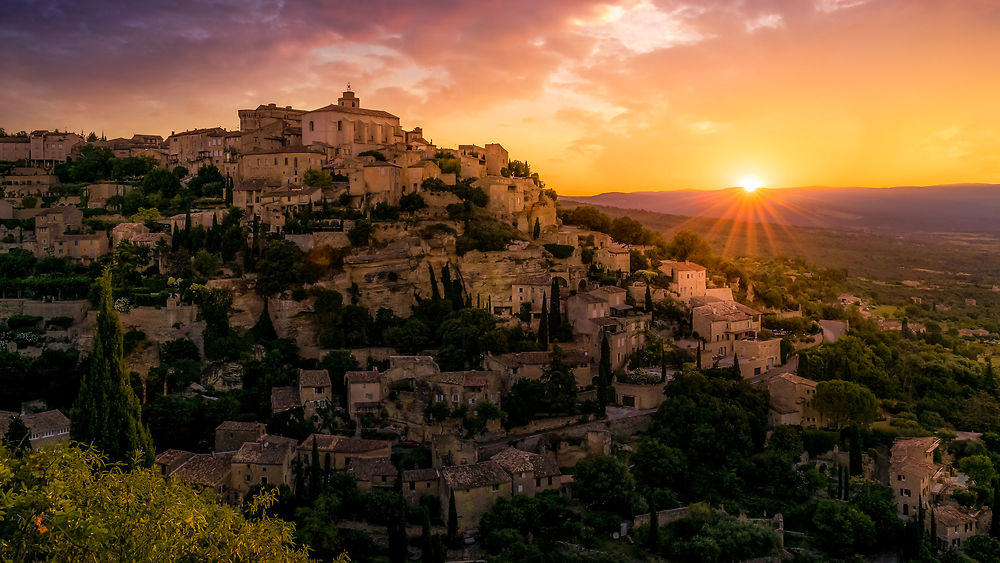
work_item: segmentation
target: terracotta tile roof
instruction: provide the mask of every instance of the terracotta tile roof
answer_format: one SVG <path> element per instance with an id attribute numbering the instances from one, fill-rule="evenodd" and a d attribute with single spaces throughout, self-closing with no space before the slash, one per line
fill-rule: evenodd
<path id="1" fill-rule="evenodd" d="M 939 527 L 943 525 L 947 527 L 963 526 L 964 524 L 977 522 L 976 517 L 965 510 L 953 505 L 940 505 L 933 508 L 934 517 Z"/>
<path id="2" fill-rule="evenodd" d="M 511 474 L 531 471 L 536 478 L 560 474 L 557 464 L 552 460 L 539 454 L 528 452 L 511 447 L 507 447 L 490 458 Z"/>
<path id="3" fill-rule="evenodd" d="M 706 271 L 705 267 L 689 261 L 683 261 L 661 260 L 661 264 L 660 269 L 667 268 L 677 271 Z"/>
<path id="4" fill-rule="evenodd" d="M 407 482 L 420 481 L 430 481 L 440 479 L 440 472 L 435 468 L 422 468 L 424 469 L 406 470 L 402 471 L 402 480 Z"/>
<path id="5" fill-rule="evenodd" d="M 521 367 L 525 365 L 548 365 L 551 361 L 551 352 L 543 351 L 532 352 L 510 353 L 497 356 L 496 359 L 508 367 Z M 563 350 L 563 363 L 571 365 L 576 365 L 587 364 L 591 361 L 587 352 L 580 350 Z"/>
<path id="6" fill-rule="evenodd" d="M 487 461 L 474 464 L 444 467 L 440 471 L 443 478 L 451 489 L 470 489 L 510 482 L 510 477 L 500 465 L 493 461 Z"/>
<path id="7" fill-rule="evenodd" d="M 220 127 L 215 127 L 213 128 L 208 128 L 198 129 L 176 133 L 170 136 L 173 137 L 178 137 L 188 135 L 198 135 L 203 134 L 213 136 L 223 136 L 228 132 Z"/>
<path id="8" fill-rule="evenodd" d="M 22 416 L 24 423 L 32 434 L 43 434 L 47 432 L 59 433 L 61 431 L 68 431 L 70 424 L 70 419 L 59 410 L 55 409 L 38 413 L 29 413 Z"/>
<path id="9" fill-rule="evenodd" d="M 331 387 L 331 379 L 328 370 L 324 369 L 316 370 L 311 370 L 299 369 L 299 387 Z"/>
<path id="10" fill-rule="evenodd" d="M 588 293 L 597 293 L 599 292 L 607 294 L 617 294 L 624 293 L 627 291 L 621 287 L 615 286 L 601 286 Z"/>
<path id="11" fill-rule="evenodd" d="M 706 317 L 713 321 L 741 321 L 750 319 L 751 317 L 761 315 L 760 312 L 737 302 L 728 302 L 721 301 L 710 303 L 696 307 L 692 311 L 692 315 L 702 316 Z"/>
<path id="12" fill-rule="evenodd" d="M 367 168 L 372 167 L 388 167 L 403 168 L 396 164 L 386 161 L 377 161 L 363 166 Z"/>
<path id="13" fill-rule="evenodd" d="M 171 475 L 186 481 L 215 488 L 228 484 L 231 473 L 231 465 L 233 458 L 233 452 L 217 454 L 196 454 L 178 468 Z"/>
<path id="14" fill-rule="evenodd" d="M 313 440 L 316 440 L 317 450 L 322 451 L 327 451 L 335 453 L 363 453 L 375 451 L 382 449 L 387 449 L 391 447 L 389 442 L 384 440 L 374 440 L 357 438 L 325 434 L 312 434 L 303 441 L 299 448 L 311 448 Z"/>
<path id="15" fill-rule="evenodd" d="M 399 119 L 398 117 L 390 113 L 380 110 L 375 110 L 359 108 L 346 107 L 335 104 L 331 104 L 311 111 L 313 112 L 322 112 L 327 111 L 359 115 L 363 115 L 375 117 L 383 117 L 393 119 Z"/>
<path id="16" fill-rule="evenodd" d="M 264 423 L 257 422 L 225 421 L 216 427 L 216 431 L 234 431 L 232 432 L 241 431 L 239 432 L 248 431 L 260 431 L 262 434 L 266 427 Z"/>
<path id="17" fill-rule="evenodd" d="M 366 480 L 374 476 L 397 477 L 398 471 L 387 456 L 379 458 L 352 458 L 348 463 L 347 468 L 347 472 L 355 476 L 361 480 Z"/>
<path id="18" fill-rule="evenodd" d="M 168 466 L 180 460 L 186 460 L 196 455 L 192 452 L 176 449 L 169 449 L 162 452 L 155 457 L 155 463 Z"/>
<path id="19" fill-rule="evenodd" d="M 268 465 L 281 465 L 292 455 L 296 447 L 297 443 L 294 439 L 278 436 L 264 435 L 256 441 L 244 443 L 233 457 L 233 463 L 250 463 Z"/>
<path id="20" fill-rule="evenodd" d="M 356 383 L 375 383 L 380 381 L 380 373 L 376 370 L 369 371 L 349 371 L 345 373 L 345 378 L 349 384 Z"/>
<path id="21" fill-rule="evenodd" d="M 298 387 L 273 387 L 271 391 L 271 405 L 272 413 L 278 413 L 302 406 L 299 394 Z"/>
<path id="22" fill-rule="evenodd" d="M 443 372 L 431 378 L 433 382 L 455 385 L 461 385 L 465 387 L 482 387 L 486 385 L 488 372 L 476 371 L 458 371 L 456 372 Z"/>

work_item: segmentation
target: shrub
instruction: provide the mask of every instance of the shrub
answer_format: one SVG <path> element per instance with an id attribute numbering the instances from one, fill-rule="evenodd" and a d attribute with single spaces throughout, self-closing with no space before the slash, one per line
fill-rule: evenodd
<path id="1" fill-rule="evenodd" d="M 569 258 L 573 253 L 576 247 L 569 245 L 564 245 L 551 243 L 544 245 L 544 248 L 557 259 L 564 259 Z"/>
<path id="2" fill-rule="evenodd" d="M 49 326 L 64 329 L 64 330 L 73 324 L 74 320 L 73 318 L 65 316 L 59 316 L 50 318 L 46 321 L 46 325 Z"/>

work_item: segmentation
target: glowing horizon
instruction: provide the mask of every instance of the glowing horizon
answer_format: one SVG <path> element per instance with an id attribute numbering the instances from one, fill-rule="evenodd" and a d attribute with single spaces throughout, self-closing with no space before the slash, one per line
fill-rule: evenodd
<path id="1" fill-rule="evenodd" d="M 118 137 L 217 126 L 238 129 L 237 110 L 271 102 L 309 110 L 334 102 L 349 81 L 365 107 L 390 111 L 409 129 L 419 125 L 438 146 L 499 142 L 561 194 L 722 188 L 751 171 L 771 189 L 798 186 L 890 186 L 1000 182 L 1000 113 L 993 110 L 1000 58 L 1000 11 L 986 1 L 916 2 L 909 0 L 810 0 L 777 3 L 766 0 L 560 0 L 537 2 L 415 5 L 387 0 L 357 4 L 292 0 L 260 3 L 180 1 L 172 5 L 57 0 L 43 4 L 15 1 L 0 24 L 0 68 L 4 68 L 5 88 L 0 89 L 0 126 L 9 131 L 59 128 Z"/>

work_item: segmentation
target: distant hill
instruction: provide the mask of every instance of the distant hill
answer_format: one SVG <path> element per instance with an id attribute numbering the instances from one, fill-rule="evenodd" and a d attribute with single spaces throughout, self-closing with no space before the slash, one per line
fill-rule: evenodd
<path id="1" fill-rule="evenodd" d="M 612 192 L 591 196 L 560 196 L 560 199 L 590 204 L 687 216 L 695 216 L 824 228 L 869 230 L 890 233 L 928 233 L 935 232 L 1000 233 L 1000 184 L 956 184 L 918 187 L 912 186 L 879 189 L 846 187 L 810 187 L 775 189 L 759 189 L 753 193 L 746 193 L 741 187 L 709 191 L 688 190 L 632 193 Z"/>

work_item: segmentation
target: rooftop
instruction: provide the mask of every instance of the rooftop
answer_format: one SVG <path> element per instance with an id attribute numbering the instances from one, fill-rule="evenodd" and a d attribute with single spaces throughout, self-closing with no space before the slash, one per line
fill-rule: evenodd
<path id="1" fill-rule="evenodd" d="M 528 452 L 511 447 L 507 447 L 489 459 L 497 463 L 510 474 L 531 471 L 536 478 L 556 475 L 560 473 L 555 461 L 539 454 Z"/>
<path id="2" fill-rule="evenodd" d="M 712 302 L 696 307 L 692 311 L 693 315 L 708 317 L 711 321 L 740 321 L 747 320 L 755 316 L 759 316 L 761 313 L 749 307 L 737 302 L 730 302 L 719 301 Z"/>
<path id="3" fill-rule="evenodd" d="M 314 370 L 299 369 L 299 387 L 331 387 L 331 379 L 328 370 L 324 369 Z"/>
<path id="4" fill-rule="evenodd" d="M 437 469 L 433 468 L 422 468 L 424 469 L 406 470 L 402 471 L 402 480 L 407 482 L 418 481 L 430 481 L 439 479 L 440 473 Z"/>
<path id="5" fill-rule="evenodd" d="M 493 461 L 487 461 L 474 464 L 444 467 L 440 471 L 443 478 L 451 489 L 470 489 L 509 482 L 510 478 L 501 465 Z"/>
<path id="6" fill-rule="evenodd" d="M 300 398 L 298 387 L 272 387 L 271 394 L 271 407 L 273 413 L 283 412 L 294 408 L 302 406 Z"/>
<path id="7" fill-rule="evenodd" d="M 398 471 L 387 456 L 377 458 L 351 458 L 347 465 L 347 472 L 360 478 L 376 476 L 381 476 L 394 477 L 398 475 Z"/>
<path id="8" fill-rule="evenodd" d="M 216 454 L 198 454 L 194 455 L 174 471 L 171 475 L 186 481 L 215 488 L 228 484 L 231 471 L 231 463 L 233 459 L 232 452 Z"/>
<path id="9" fill-rule="evenodd" d="M 257 441 L 244 443 L 232 458 L 234 463 L 250 463 L 266 465 L 281 465 L 289 458 L 298 444 L 294 439 L 264 434 Z"/>
<path id="10" fill-rule="evenodd" d="M 257 431 L 263 434 L 266 427 L 265 424 L 258 422 L 225 421 L 216 427 L 216 431 L 244 432 Z"/>
<path id="11" fill-rule="evenodd" d="M 300 447 L 307 448 L 311 448 L 314 439 L 316 442 L 317 450 L 324 451 L 329 451 L 335 453 L 364 453 L 383 449 L 390 448 L 389 441 L 364 439 L 334 435 L 322 434 L 312 434 L 303 441 Z"/>
<path id="12" fill-rule="evenodd" d="M 351 384 L 358 383 L 376 383 L 380 381 L 380 373 L 376 370 L 372 370 L 370 371 L 349 371 L 345 373 L 345 378 L 347 382 Z"/>
<path id="13" fill-rule="evenodd" d="M 383 117 L 393 119 L 399 119 L 398 117 L 390 113 L 380 110 L 376 110 L 360 108 L 356 108 L 341 106 L 338 104 L 331 104 L 314 110 L 308 113 L 317 112 L 336 112 L 357 115 L 363 115 L 375 117 Z"/>

